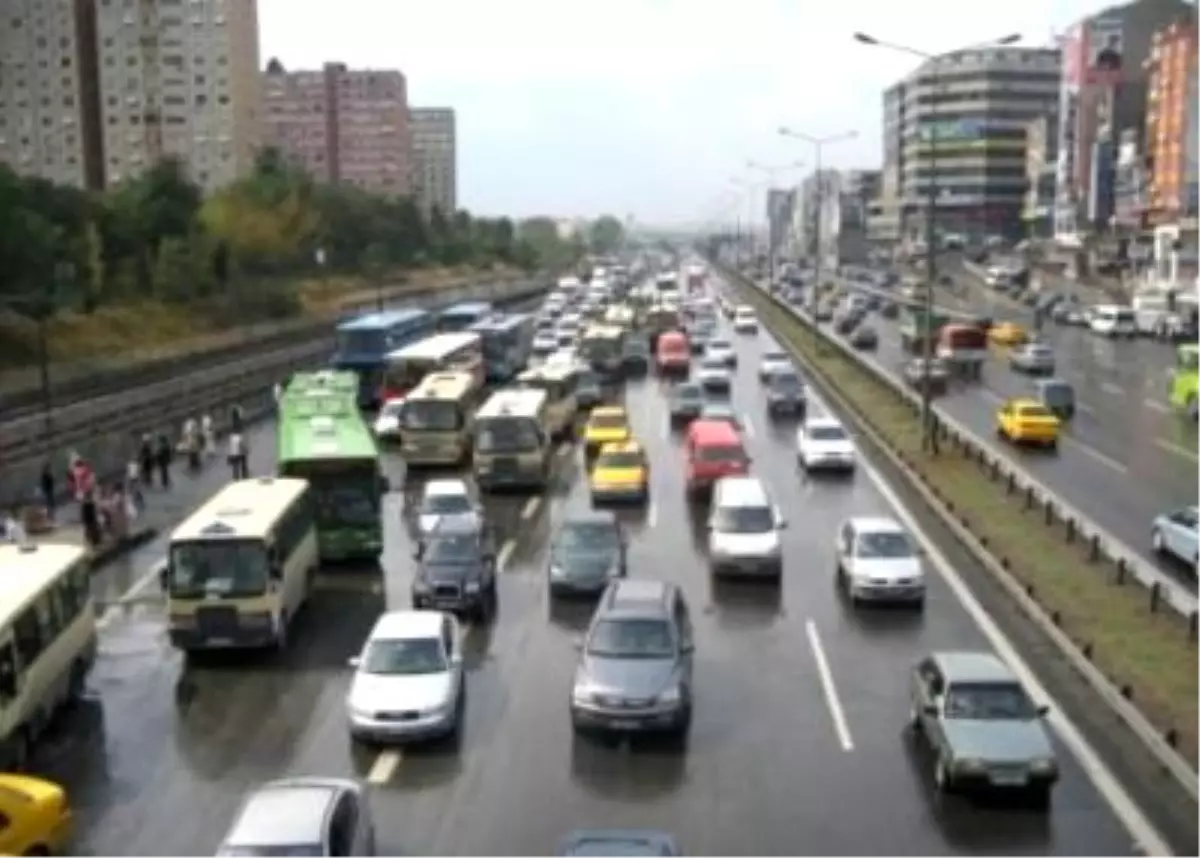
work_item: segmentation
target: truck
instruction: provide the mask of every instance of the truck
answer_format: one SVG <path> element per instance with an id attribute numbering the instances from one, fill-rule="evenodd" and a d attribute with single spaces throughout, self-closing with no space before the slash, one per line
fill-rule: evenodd
<path id="1" fill-rule="evenodd" d="M 1195 422 L 1198 418 L 1198 391 L 1200 384 L 1200 350 L 1195 343 L 1177 345 L 1176 354 L 1176 364 L 1171 373 L 1169 397 L 1171 405 L 1181 414 L 1185 414 Z"/>
<path id="2" fill-rule="evenodd" d="M 914 355 L 919 355 L 923 354 L 927 337 L 932 339 L 935 347 L 942 327 L 950 320 L 948 315 L 938 312 L 927 313 L 922 309 L 907 308 L 904 313 L 900 326 L 901 346 L 904 351 Z"/>
<path id="3" fill-rule="evenodd" d="M 703 291 L 705 283 L 705 269 L 703 265 L 694 263 L 688 265 L 686 269 L 686 290 L 688 294 L 694 294 Z"/>

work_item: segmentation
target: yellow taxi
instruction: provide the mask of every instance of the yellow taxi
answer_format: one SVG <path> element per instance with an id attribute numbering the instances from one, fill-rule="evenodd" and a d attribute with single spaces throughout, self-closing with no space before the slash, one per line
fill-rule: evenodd
<path id="1" fill-rule="evenodd" d="M 1014 444 L 1035 444 L 1053 448 L 1057 446 L 1061 425 L 1060 419 L 1042 403 L 1034 399 L 1020 398 L 1007 400 L 997 411 L 997 432 L 1003 438 Z"/>
<path id="2" fill-rule="evenodd" d="M 0 773 L 0 818 L 6 819 L 8 824 L 0 828 L 0 855 L 49 855 L 66 853 L 71 825 L 71 813 L 64 789 L 55 783 L 30 776 Z"/>
<path id="3" fill-rule="evenodd" d="M 1015 346 L 1025 344 L 1029 339 L 1029 334 L 1022 326 L 1011 322 L 1002 322 L 991 327 L 988 333 L 990 341 L 994 344 L 1002 346 Z"/>
<path id="4" fill-rule="evenodd" d="M 605 444 L 629 440 L 632 436 L 627 409 L 623 406 L 599 406 L 592 410 L 585 425 L 583 435 L 585 452 L 589 459 L 595 456 Z"/>
<path id="5" fill-rule="evenodd" d="M 590 474 L 590 487 L 592 499 L 595 504 L 628 501 L 646 502 L 649 497 L 649 465 L 645 450 L 636 440 L 630 439 L 625 441 L 605 443 L 600 449 Z"/>

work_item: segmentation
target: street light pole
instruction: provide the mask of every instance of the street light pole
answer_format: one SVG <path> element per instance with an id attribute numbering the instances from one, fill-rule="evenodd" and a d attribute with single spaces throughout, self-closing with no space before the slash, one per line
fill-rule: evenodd
<path id="1" fill-rule="evenodd" d="M 936 221 L 938 196 L 940 191 L 937 173 L 937 148 L 939 141 L 939 127 L 936 116 L 936 104 L 931 102 L 927 139 L 918 128 L 918 144 L 925 143 L 929 146 L 925 229 L 927 282 L 923 294 L 922 357 L 921 401 L 922 451 L 937 455 L 939 450 L 933 410 L 931 377 L 934 354 L 934 333 L 932 326 L 937 265 Z M 855 32 L 854 40 L 865 45 L 886 48 L 915 56 L 930 63 L 932 89 L 936 92 L 940 85 L 941 71 L 935 54 L 907 46 L 883 41 L 862 32 Z M 998 39 L 958 49 L 964 51 L 1011 44 L 1020 40 L 1019 34 L 1011 34 Z"/>

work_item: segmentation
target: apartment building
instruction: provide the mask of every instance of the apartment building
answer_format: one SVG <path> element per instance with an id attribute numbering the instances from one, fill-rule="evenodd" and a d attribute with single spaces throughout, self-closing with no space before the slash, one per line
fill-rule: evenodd
<path id="1" fill-rule="evenodd" d="M 100 113 L 102 117 L 106 183 L 112 185 L 137 174 L 166 156 L 182 160 L 194 180 L 209 192 L 249 173 L 260 141 L 257 4 L 252 0 L 96 0 Z"/>
<path id="2" fill-rule="evenodd" d="M 94 189 L 103 187 L 103 165 L 96 95 L 95 14 L 94 0 L 4 0 L 0 26 L 0 159 L 19 173 L 41 177 L 58 184 Z"/>
<path id="3" fill-rule="evenodd" d="M 1030 120 L 1026 128 L 1025 169 L 1025 191 L 1022 209 L 1022 219 L 1027 237 L 1047 238 L 1051 235 L 1057 155 L 1057 116 L 1047 115 Z"/>
<path id="4" fill-rule="evenodd" d="M 413 151 L 413 175 L 415 196 L 424 211 L 429 212 L 435 207 L 443 213 L 451 213 L 457 210 L 457 149 L 455 112 L 452 108 L 431 107 L 427 108 L 414 108 L 411 112 Z"/>
<path id="5" fill-rule="evenodd" d="M 343 63 L 327 63 L 321 70 L 289 72 L 273 59 L 262 76 L 264 120 L 264 142 L 277 148 L 322 181 L 349 184 L 380 195 L 408 195 L 411 191 L 411 141 L 406 79 L 399 70 L 351 70 Z"/>
<path id="6" fill-rule="evenodd" d="M 1155 33 L 1147 66 L 1149 73 L 1145 137 L 1149 168 L 1149 190 L 1147 204 L 1149 220 L 1156 224 L 1175 222 L 1184 217 L 1196 218 L 1197 142 L 1197 55 L 1198 44 L 1196 25 L 1193 17 L 1173 23 Z"/>

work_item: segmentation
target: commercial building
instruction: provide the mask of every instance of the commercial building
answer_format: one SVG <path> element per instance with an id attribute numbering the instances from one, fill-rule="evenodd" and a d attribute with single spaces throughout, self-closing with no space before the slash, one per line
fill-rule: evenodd
<path id="1" fill-rule="evenodd" d="M 106 183 L 111 185 L 139 173 L 165 157 L 179 158 L 195 181 L 207 190 L 216 189 L 250 172 L 261 140 L 257 3 L 220 0 L 149 0 L 135 4 L 100 0 L 97 9 L 97 50 Z"/>
<path id="2" fill-rule="evenodd" d="M 1145 137 L 1149 172 L 1147 208 L 1147 219 L 1151 224 L 1173 223 L 1185 218 L 1195 218 L 1197 201 L 1197 24 L 1193 18 L 1170 24 L 1155 34 L 1147 67 L 1149 71 Z"/>
<path id="3" fill-rule="evenodd" d="M 886 89 L 883 95 L 882 165 L 879 194 L 869 205 L 867 230 L 869 240 L 873 243 L 887 245 L 899 242 L 902 236 L 903 216 L 904 208 L 902 198 L 903 139 L 905 110 L 905 83 L 901 81 Z"/>
<path id="4" fill-rule="evenodd" d="M 1025 174 L 1025 194 L 1022 209 L 1022 216 L 1026 237 L 1037 238 L 1047 238 L 1052 234 L 1055 187 L 1055 173 L 1057 158 L 1058 124 L 1056 115 L 1047 115 L 1032 120 L 1026 125 Z"/>
<path id="5" fill-rule="evenodd" d="M 1151 70 L 1147 66 L 1156 33 L 1187 16 L 1193 8 L 1183 0 L 1137 0 L 1124 5 L 1111 7 L 1071 27 L 1062 41 L 1062 72 L 1059 87 L 1059 122 L 1054 231 L 1058 238 L 1075 240 L 1111 228 L 1117 213 L 1117 165 L 1123 138 L 1127 149 L 1132 139 L 1123 133 L 1132 129 L 1134 138 L 1143 135 Z"/>
<path id="6" fill-rule="evenodd" d="M 777 256 L 786 252 L 795 212 L 796 194 L 795 189 L 786 189 L 772 188 L 767 191 L 766 204 L 766 213 L 768 253 Z"/>
<path id="7" fill-rule="evenodd" d="M 406 79 L 398 70 L 352 70 L 342 63 L 327 63 L 321 70 L 289 72 L 273 59 L 262 76 L 262 97 L 264 112 L 264 142 L 278 149 L 323 182 L 349 184 L 377 194 L 404 195 L 411 193 L 411 144 Z"/>
<path id="8" fill-rule="evenodd" d="M 416 199 L 424 211 L 428 212 L 435 208 L 446 214 L 455 212 L 458 206 L 457 189 L 457 148 L 455 111 L 449 107 L 413 108 L 411 115 L 413 158 L 413 188 Z"/>
<path id="9" fill-rule="evenodd" d="M 93 0 L 60 0 L 54 4 L 41 0 L 5 0 L 0 26 L 0 159 L 19 173 L 41 177 L 56 183 L 96 189 L 103 186 L 103 165 L 96 91 L 95 8 Z"/>

